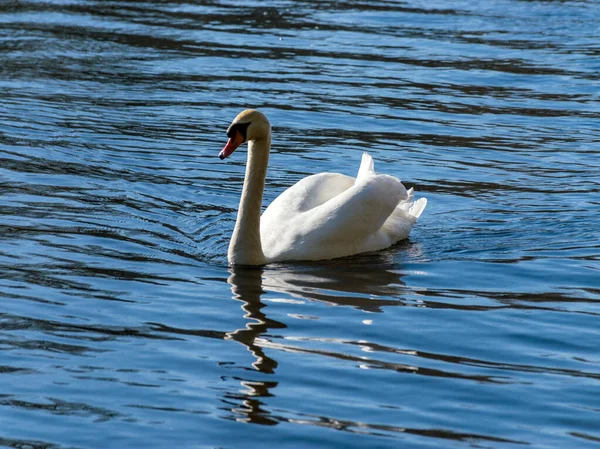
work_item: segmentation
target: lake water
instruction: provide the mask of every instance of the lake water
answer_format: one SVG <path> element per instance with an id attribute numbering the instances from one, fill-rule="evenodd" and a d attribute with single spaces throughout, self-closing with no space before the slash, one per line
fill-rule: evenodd
<path id="1" fill-rule="evenodd" d="M 283 1 L 279 2 L 90 0 L 2 1 L 0 14 L 0 447 L 41 449 L 106 448 L 591 448 L 600 446 L 600 1 Z M 245 107 L 261 108 L 271 119 L 274 139 L 264 205 L 302 177 L 327 170 L 355 175 L 363 150 L 373 154 L 378 171 L 395 175 L 430 201 L 409 240 L 382 252 L 326 262 L 277 264 L 257 269 L 230 269 L 225 258 L 244 176 L 245 149 L 224 162 L 217 159 L 230 121 Z"/>

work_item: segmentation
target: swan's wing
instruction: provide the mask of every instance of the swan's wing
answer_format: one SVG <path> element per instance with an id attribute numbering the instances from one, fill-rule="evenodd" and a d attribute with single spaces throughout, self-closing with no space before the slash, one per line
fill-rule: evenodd
<path id="1" fill-rule="evenodd" d="M 371 234 L 379 230 L 401 201 L 407 197 L 406 189 L 397 178 L 387 175 L 373 175 L 362 179 L 358 179 L 352 187 L 317 207 L 306 212 L 302 225 L 306 239 L 322 244 L 326 242 L 353 242 L 366 238 Z"/>
<path id="2" fill-rule="evenodd" d="M 365 153 L 356 179 L 347 176 L 336 174 L 325 174 L 315 175 L 304 179 L 286 191 L 269 206 L 261 218 L 261 239 L 265 255 L 270 261 L 283 260 L 314 260 L 340 257 L 374 249 L 380 249 L 391 244 L 389 237 L 382 230 L 383 226 L 402 201 L 408 199 L 407 191 L 397 178 L 386 175 L 377 175 L 374 170 L 372 158 Z"/>
<path id="3" fill-rule="evenodd" d="M 373 158 L 367 153 L 363 153 L 361 164 L 356 179 L 349 176 L 337 173 L 322 173 L 309 176 L 301 180 L 285 191 L 271 203 L 265 212 L 267 217 L 275 212 L 288 214 L 292 213 L 305 212 L 315 208 L 325 203 L 355 185 L 355 182 L 362 182 L 375 175 Z"/>
<path id="4" fill-rule="evenodd" d="M 316 207 L 328 201 L 354 185 L 355 179 L 351 177 L 337 173 L 322 173 L 309 176 L 301 180 L 278 196 L 268 207 L 263 214 L 261 221 L 267 220 L 277 217 L 275 216 L 294 214 L 307 211 Z"/>
<path id="5" fill-rule="evenodd" d="M 329 200 L 307 211 L 285 215 L 265 214 L 261 220 L 261 239 L 265 255 L 270 261 L 285 260 L 314 260 L 335 258 L 386 247 L 391 244 L 389 240 L 380 230 L 402 198 L 406 197 L 406 191 L 400 182 L 394 177 L 385 175 L 376 175 L 362 182 L 357 182 L 352 186 Z"/>
<path id="6" fill-rule="evenodd" d="M 408 193 L 399 179 L 388 175 L 376 175 L 373 158 L 365 152 L 362 157 L 361 163 L 354 185 L 305 214 L 306 226 L 310 228 L 311 239 L 315 241 L 329 242 L 331 244 L 342 242 L 356 242 L 367 238 L 379 230 L 394 211 L 401 201 L 408 199 Z"/>

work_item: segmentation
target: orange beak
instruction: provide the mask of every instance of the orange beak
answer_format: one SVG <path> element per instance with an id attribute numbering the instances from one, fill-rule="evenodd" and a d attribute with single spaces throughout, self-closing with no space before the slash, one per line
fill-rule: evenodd
<path id="1" fill-rule="evenodd" d="M 244 141 L 244 137 L 240 133 L 236 131 L 235 138 L 230 138 L 225 146 L 219 154 L 219 158 L 222 160 L 230 156 Z"/>

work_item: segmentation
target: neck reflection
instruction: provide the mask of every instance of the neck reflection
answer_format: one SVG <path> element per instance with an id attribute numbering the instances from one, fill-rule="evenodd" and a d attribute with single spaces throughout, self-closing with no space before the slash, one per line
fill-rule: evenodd
<path id="1" fill-rule="evenodd" d="M 271 329 L 282 329 L 288 327 L 284 324 L 268 318 L 262 310 L 266 305 L 261 301 L 261 296 L 264 292 L 262 285 L 263 268 L 237 267 L 232 267 L 227 281 L 231 286 L 231 290 L 234 299 L 242 303 L 241 307 L 244 312 L 244 317 L 247 321 L 245 327 L 226 333 L 225 338 L 239 342 L 250 351 L 255 360 L 251 365 L 255 370 L 267 374 L 274 374 L 278 364 L 276 360 L 266 355 L 261 345 L 261 336 Z M 278 382 L 258 380 L 236 377 L 242 388 L 239 392 L 228 392 L 225 400 L 236 420 L 246 422 L 265 425 L 274 425 L 279 422 L 270 416 L 270 412 L 263 408 L 265 403 L 258 398 L 273 396 L 272 390 L 277 387 Z"/>
<path id="2" fill-rule="evenodd" d="M 227 338 L 237 341 L 247 347 L 256 360 L 252 365 L 258 371 L 272 375 L 277 367 L 277 362 L 266 354 L 260 345 L 260 336 L 270 329 L 282 329 L 287 327 L 285 324 L 268 318 L 262 310 L 266 305 L 261 300 L 261 294 L 265 293 L 262 287 L 262 268 L 240 267 L 232 267 L 230 270 L 231 274 L 227 281 L 231 286 L 234 299 L 243 302 L 241 307 L 245 313 L 244 317 L 249 320 L 244 327 L 233 332 L 227 333 Z"/>

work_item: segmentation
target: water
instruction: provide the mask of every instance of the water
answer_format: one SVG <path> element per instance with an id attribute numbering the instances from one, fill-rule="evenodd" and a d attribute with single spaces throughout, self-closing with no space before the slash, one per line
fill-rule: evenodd
<path id="1" fill-rule="evenodd" d="M 593 1 L 271 2 L 90 1 L 4 1 L 0 3 L 0 369 L 0 446 L 19 448 L 161 448 L 324 447 L 420 448 L 597 447 L 600 442 L 600 332 L 600 187 L 598 2 Z M 280 264 L 252 270 L 227 268 L 226 249 L 235 219 L 244 171 L 244 150 L 222 163 L 218 158 L 230 120 L 246 106 L 265 111 L 274 125 L 274 143 L 267 182 L 265 205 L 298 179 L 324 170 L 355 174 L 364 150 L 374 155 L 377 170 L 400 177 L 430 202 L 409 240 L 380 253 L 321 263 Z"/>

